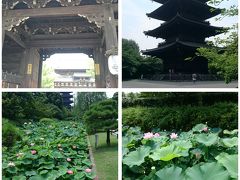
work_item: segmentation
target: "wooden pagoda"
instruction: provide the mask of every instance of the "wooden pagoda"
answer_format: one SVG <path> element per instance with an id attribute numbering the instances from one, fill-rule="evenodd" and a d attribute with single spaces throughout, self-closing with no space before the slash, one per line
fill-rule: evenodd
<path id="1" fill-rule="evenodd" d="M 73 96 L 71 92 L 62 92 L 60 93 L 62 97 L 63 105 L 68 108 L 71 108 L 71 104 L 73 103 L 73 99 L 72 101 L 73 97 Z"/>
<path id="2" fill-rule="evenodd" d="M 143 32 L 148 36 L 165 39 L 164 42 L 159 44 L 157 48 L 149 49 L 142 51 L 144 55 L 149 55 L 155 57 L 163 59 L 164 73 L 173 73 L 190 74 L 194 73 L 207 74 L 208 72 L 208 64 L 206 59 L 202 57 L 196 57 L 190 61 L 185 60 L 190 57 L 194 57 L 196 52 L 197 48 L 206 46 L 205 38 L 213 36 L 222 33 L 223 28 L 219 27 L 211 26 L 209 22 L 205 20 L 217 15 L 221 13 L 221 10 L 207 5 L 207 0 L 155 0 L 153 1 L 163 4 L 159 8 L 152 12 L 147 15 L 148 17 L 164 21 L 160 26 L 152 30 Z"/>

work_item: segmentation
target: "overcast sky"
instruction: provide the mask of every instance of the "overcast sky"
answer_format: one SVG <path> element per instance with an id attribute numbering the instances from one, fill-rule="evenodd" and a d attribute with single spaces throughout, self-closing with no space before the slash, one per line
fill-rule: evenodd
<path id="1" fill-rule="evenodd" d="M 84 68 L 88 69 L 94 64 L 93 59 L 89 58 L 87 55 L 83 54 L 79 54 L 75 53 L 71 54 L 69 53 L 65 53 L 67 54 L 55 54 L 53 55 L 48 59 L 44 62 L 48 66 L 54 68 L 52 69 L 59 68 L 61 69 L 64 68 L 68 69 L 66 68 L 73 69 L 71 68 L 78 69 Z"/>
<path id="2" fill-rule="evenodd" d="M 148 37 L 143 34 L 143 31 L 151 30 L 154 29 L 159 26 L 162 22 L 162 21 L 157 20 L 153 19 L 149 19 L 146 15 L 146 13 L 149 13 L 158 8 L 161 4 L 154 2 L 151 0 L 122 0 L 123 6 L 122 4 L 123 10 L 122 9 L 123 15 L 122 19 L 123 23 L 123 31 L 122 29 L 123 38 L 136 40 L 135 41 L 138 43 L 141 50 L 156 48 L 157 44 L 163 40 L 159 39 L 153 38 L 152 37 Z M 215 20 L 216 17 L 209 19 L 211 24 L 215 26 L 221 26 L 228 27 L 236 23 L 237 23 L 237 17 L 228 18 L 224 18 L 221 22 Z M 219 7 L 221 8 L 225 8 L 229 7 L 234 4 L 237 4 L 237 0 L 231 0 L 221 4 Z"/>

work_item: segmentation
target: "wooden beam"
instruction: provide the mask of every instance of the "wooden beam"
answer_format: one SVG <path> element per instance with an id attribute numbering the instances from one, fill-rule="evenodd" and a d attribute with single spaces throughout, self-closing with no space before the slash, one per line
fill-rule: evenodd
<path id="1" fill-rule="evenodd" d="M 20 39 L 21 38 L 11 32 L 7 31 L 5 31 L 5 35 L 6 35 L 14 41 L 23 48 L 26 48 L 26 46 L 24 42 Z"/>
<path id="2" fill-rule="evenodd" d="M 53 40 L 60 39 L 58 40 L 62 39 L 60 40 L 69 39 L 97 39 L 102 37 L 99 34 L 95 33 L 82 33 L 80 34 L 63 34 L 47 35 L 33 35 L 31 39 L 32 40 Z"/>
<path id="3" fill-rule="evenodd" d="M 79 48 L 92 48 L 99 47 L 101 44 L 101 40 L 99 39 L 67 39 L 63 40 L 38 40 L 30 41 L 26 43 L 28 47 L 41 48 Z"/>
<path id="4" fill-rule="evenodd" d="M 28 9 L 10 10 L 3 10 L 3 19 L 6 15 L 7 18 L 22 17 L 43 17 L 56 16 L 60 16 L 79 15 L 77 14 L 86 15 L 90 15 L 103 14 L 104 10 L 104 5 L 86 5 L 84 6 L 73 6 L 65 7 L 45 8 Z M 117 4 L 112 4 L 113 9 L 117 10 L 118 6 Z"/>

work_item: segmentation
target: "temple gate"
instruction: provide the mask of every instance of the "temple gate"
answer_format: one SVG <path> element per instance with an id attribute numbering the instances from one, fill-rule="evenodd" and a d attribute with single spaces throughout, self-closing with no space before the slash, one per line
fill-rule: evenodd
<path id="1" fill-rule="evenodd" d="M 3 46 L 2 56 L 3 88 L 34 88 L 41 87 L 42 66 L 42 62 L 55 53 L 83 53 L 94 59 L 96 70 L 95 82 L 97 88 L 103 88 L 107 87 L 116 88 L 118 83 L 118 76 L 110 73 L 108 65 L 108 56 L 117 55 L 118 43 L 117 30 L 118 32 L 118 0 L 3 0 L 3 34 L 2 32 Z"/>

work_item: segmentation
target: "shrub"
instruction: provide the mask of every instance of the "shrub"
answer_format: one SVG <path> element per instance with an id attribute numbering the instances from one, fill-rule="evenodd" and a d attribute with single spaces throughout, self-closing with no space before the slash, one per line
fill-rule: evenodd
<path id="1" fill-rule="evenodd" d="M 56 122 L 56 120 L 49 118 L 44 118 L 40 119 L 40 122 L 46 124 L 52 124 Z"/>
<path id="2" fill-rule="evenodd" d="M 8 121 L 10 120 L 3 118 L 2 131 L 2 142 L 3 146 L 10 147 L 12 147 L 15 143 L 17 141 L 21 140 L 21 135 L 22 133 L 19 128 L 18 128 L 12 123 Z"/>
<path id="3" fill-rule="evenodd" d="M 149 108 L 145 107 L 139 107 L 129 108 L 123 109 L 123 124 L 129 126 L 139 126 L 144 131 L 148 131 L 154 128 L 166 129 L 167 130 L 177 129 L 188 130 L 196 124 L 201 123 L 206 123 L 212 127 L 219 127 L 223 129 L 237 129 L 237 104 L 233 103 L 220 103 L 210 106 L 186 106 L 164 107 L 153 107 Z"/>

